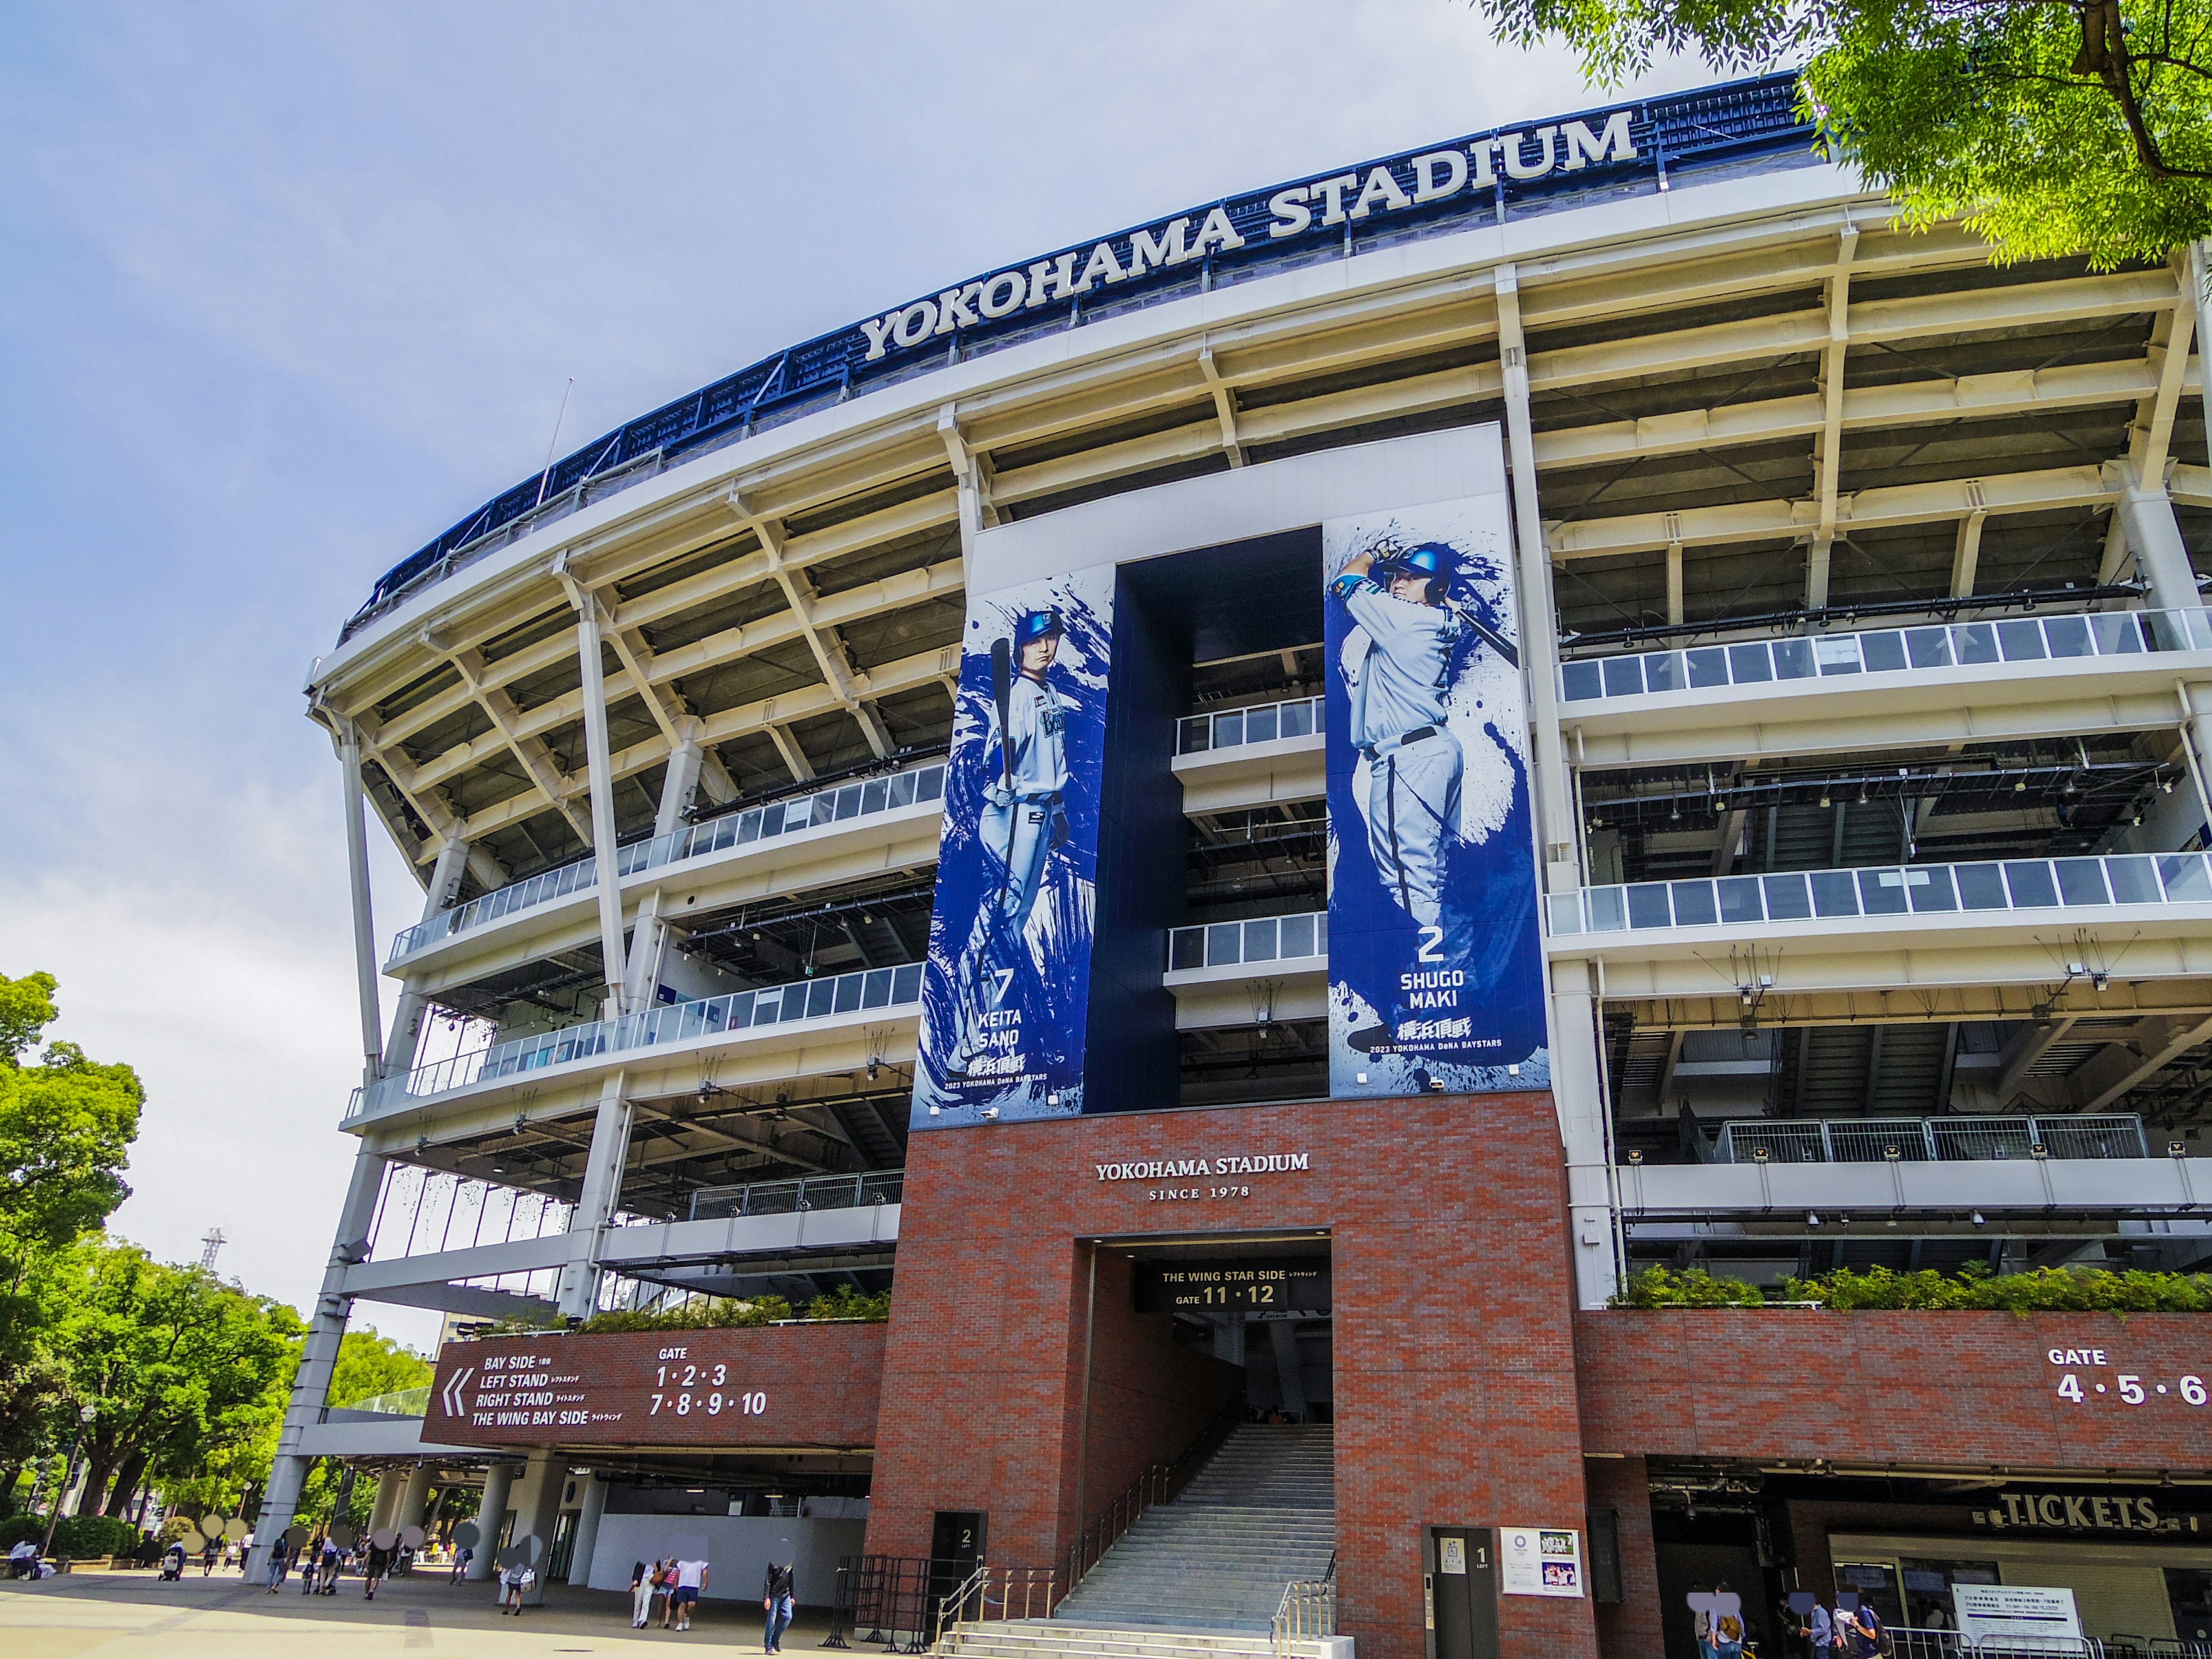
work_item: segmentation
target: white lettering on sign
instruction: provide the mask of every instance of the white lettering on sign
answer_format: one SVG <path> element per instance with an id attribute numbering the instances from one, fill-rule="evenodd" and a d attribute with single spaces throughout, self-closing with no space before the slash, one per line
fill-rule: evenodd
<path id="1" fill-rule="evenodd" d="M 2104 1366 L 2107 1364 L 2106 1352 L 2101 1348 L 2082 1349 L 2053 1347 L 2048 1351 L 2048 1361 L 2054 1365 L 2075 1366 Z"/>
<path id="2" fill-rule="evenodd" d="M 1581 118 L 1474 141 L 1465 149 L 1437 150 L 1285 187 L 1268 198 L 1267 234 L 1271 241 L 1419 208 L 1467 191 L 1492 190 L 1498 182 L 1494 161 L 1502 160 L 1507 175 L 1521 181 L 1637 158 L 1628 109 L 1607 112 L 1595 129 Z M 1195 222 L 1188 213 L 1078 249 L 1006 270 L 861 322 L 868 362 L 975 324 L 1054 301 L 1069 300 L 1158 270 L 1202 261 L 1215 250 L 1233 252 L 1246 246 L 1250 238 L 1237 231 L 1225 205 L 1216 204 Z"/>
<path id="3" fill-rule="evenodd" d="M 1093 1165 L 1099 1182 L 1174 1180 L 1181 1177 L 1227 1176 L 1306 1171 L 1310 1170 L 1310 1153 L 1297 1152 L 1254 1155 L 1232 1155 L 1131 1161 Z"/>

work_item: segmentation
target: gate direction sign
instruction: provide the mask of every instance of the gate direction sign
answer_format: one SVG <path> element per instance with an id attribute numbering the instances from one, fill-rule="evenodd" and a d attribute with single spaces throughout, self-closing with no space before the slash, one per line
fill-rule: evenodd
<path id="1" fill-rule="evenodd" d="M 1320 1258 L 1286 1258 L 1272 1260 L 1184 1261 L 1139 1264 L 1135 1278 L 1136 1306 L 1139 1312 L 1328 1312 L 1331 1305 L 1330 1262 Z"/>

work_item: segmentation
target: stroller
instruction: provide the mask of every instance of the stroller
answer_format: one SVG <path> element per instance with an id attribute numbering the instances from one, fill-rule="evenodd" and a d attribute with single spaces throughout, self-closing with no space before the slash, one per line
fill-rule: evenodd
<path id="1" fill-rule="evenodd" d="M 173 1543 L 162 1555 L 160 1578 L 165 1582 L 177 1582 L 181 1580 L 185 1560 L 185 1552 L 181 1543 Z"/>

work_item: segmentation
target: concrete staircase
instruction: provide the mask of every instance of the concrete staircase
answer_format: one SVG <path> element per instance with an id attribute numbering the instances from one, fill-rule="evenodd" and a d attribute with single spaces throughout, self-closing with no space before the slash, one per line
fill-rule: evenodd
<path id="1" fill-rule="evenodd" d="M 1267 1632 L 1286 1582 L 1325 1578 L 1335 1548 L 1333 1430 L 1328 1425 L 1247 1425 L 1238 1428 L 1174 1502 L 1144 1512 L 1055 1611 L 1055 1622 L 1091 1628 L 1092 1636 L 1120 1632 Z M 1146 1651 L 1140 1659 L 1200 1659 L 1199 1655 Z M 1082 1659 L 1124 1659 L 1103 1650 Z M 1018 1659 L 1012 1654 L 994 1653 L 977 1659 Z"/>
<path id="2" fill-rule="evenodd" d="M 1269 1637 L 1219 1632 L 1183 1632 L 1151 1629 L 1091 1628 L 1057 1620 L 989 1622 L 965 1626 L 943 1638 L 934 1651 L 945 1659 L 1277 1659 L 1276 1650 Z M 1351 1638 L 1339 1638 L 1290 1642 L 1285 1651 L 1297 1659 L 1352 1659 Z"/>

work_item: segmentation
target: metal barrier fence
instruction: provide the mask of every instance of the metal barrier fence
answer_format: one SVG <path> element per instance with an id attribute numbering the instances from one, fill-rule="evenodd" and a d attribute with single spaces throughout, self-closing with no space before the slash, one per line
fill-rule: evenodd
<path id="1" fill-rule="evenodd" d="M 1554 894 L 1548 907 L 1553 937 L 1676 927 L 1946 913 L 2088 908 L 2121 905 L 2212 902 L 2212 867 L 2203 853 L 1989 861 L 1968 864 L 1870 867 L 1630 884 Z"/>
<path id="2" fill-rule="evenodd" d="M 1285 916 L 1194 926 L 1170 930 L 1169 937 L 1169 971 L 1219 966 L 1324 957 L 1328 955 L 1328 912 L 1324 911 Z"/>
<path id="3" fill-rule="evenodd" d="M 717 817 L 617 850 L 616 863 L 619 878 L 753 842 L 941 799 L 945 767 L 941 763 L 825 788 Z M 431 945 L 506 916 L 596 886 L 596 860 L 587 857 L 479 896 L 398 933 L 387 961 L 392 963 Z"/>
<path id="4" fill-rule="evenodd" d="M 1919 1119 L 1735 1120 L 1723 1126 L 1711 1155 L 1713 1163 L 1851 1163 L 2024 1160 L 2040 1156 L 2065 1159 L 2139 1159 L 2151 1156 L 2141 1117 L 2123 1115 L 2063 1116 L 1990 1116 Z"/>
<path id="5" fill-rule="evenodd" d="M 1189 754 L 1320 733 L 1324 731 L 1324 699 L 1315 696 L 1182 718 L 1178 724 L 1177 754 Z"/>
<path id="6" fill-rule="evenodd" d="M 823 1647 L 847 1650 L 857 1644 L 878 1644 L 892 1653 L 918 1654 L 927 1650 L 948 1629 L 987 1618 L 1045 1618 L 1066 1593 L 1053 1569 L 989 1568 L 965 1558 L 904 1558 L 878 1554 L 840 1559 L 830 1629 Z"/>
<path id="7" fill-rule="evenodd" d="M 2046 616 L 1737 642 L 1567 662 L 1559 669 L 1561 700 L 1574 703 L 1616 697 L 1865 674 L 2212 648 L 2212 615 L 2201 611 L 2146 611 Z"/>
<path id="8" fill-rule="evenodd" d="M 738 1030 L 849 1012 L 911 1006 L 920 1002 L 923 965 L 917 963 L 894 968 L 867 969 L 663 1006 L 646 1012 L 517 1039 L 380 1080 L 367 1091 L 356 1090 L 348 1110 L 348 1119 L 405 1098 L 421 1097 L 595 1055 L 684 1041 L 704 1034 Z"/>
<path id="9" fill-rule="evenodd" d="M 697 1220 L 868 1206 L 902 1202 L 903 1172 L 895 1170 L 854 1175 L 828 1176 L 701 1188 L 692 1195 L 689 1218 Z"/>
<path id="10" fill-rule="evenodd" d="M 1271 1625 L 1276 1659 L 1288 1659 L 1295 1643 L 1334 1636 L 1335 1586 L 1333 1579 L 1312 1581 L 1292 1581 L 1286 1583 Z"/>

